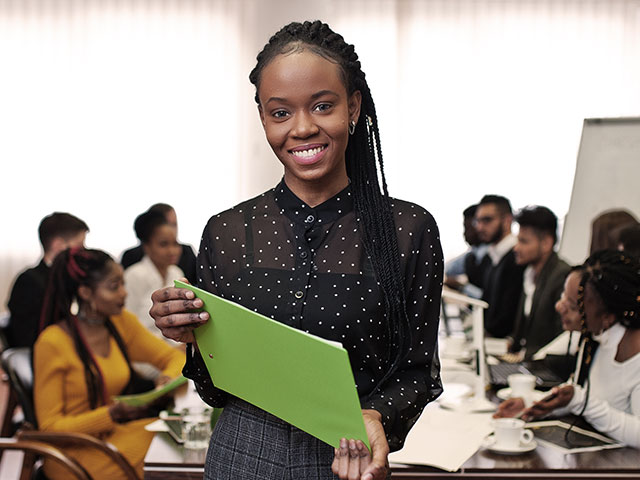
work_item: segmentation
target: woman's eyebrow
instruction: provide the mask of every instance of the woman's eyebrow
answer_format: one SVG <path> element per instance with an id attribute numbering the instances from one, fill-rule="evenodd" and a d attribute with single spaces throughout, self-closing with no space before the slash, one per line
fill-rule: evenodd
<path id="1" fill-rule="evenodd" d="M 332 95 L 337 97 L 339 95 L 335 92 L 330 90 L 321 90 L 321 91 L 314 93 L 311 97 L 312 99 L 316 99 L 325 95 Z"/>
<path id="2" fill-rule="evenodd" d="M 277 97 L 271 97 L 264 103 L 267 104 L 272 102 L 283 103 L 287 103 L 287 101 L 285 98 Z"/>
<path id="3" fill-rule="evenodd" d="M 340 96 L 337 93 L 331 90 L 325 89 L 326 90 L 321 90 L 311 95 L 311 99 L 314 100 L 323 96 L 327 95 L 331 95 L 336 97 Z M 280 103 L 288 103 L 288 99 L 281 97 L 270 97 L 264 104 L 268 104 L 273 102 Z"/>

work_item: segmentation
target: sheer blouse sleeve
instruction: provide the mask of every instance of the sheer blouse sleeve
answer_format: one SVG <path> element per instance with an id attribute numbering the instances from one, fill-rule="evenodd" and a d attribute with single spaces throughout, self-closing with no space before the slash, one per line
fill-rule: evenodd
<path id="1" fill-rule="evenodd" d="M 228 396 L 227 393 L 215 387 L 204 362 L 195 346 L 188 344 L 186 351 L 186 362 L 182 372 L 184 376 L 194 381 L 197 391 L 201 398 L 208 404 L 213 407 L 218 408 L 224 407 Z M 204 229 L 199 252 L 196 264 L 197 282 L 197 286 L 212 293 L 216 294 L 214 274 L 214 269 L 212 263 L 212 250 L 210 242 L 210 232 L 211 220 Z"/>
<path id="2" fill-rule="evenodd" d="M 401 254 L 401 264 L 404 268 L 407 310 L 410 326 L 411 340 L 409 353 L 396 372 L 376 391 L 362 402 L 362 407 L 374 409 L 381 413 L 386 434 L 391 451 L 400 450 L 408 433 L 426 406 L 443 392 L 440 377 L 440 365 L 437 350 L 438 329 L 443 272 L 443 258 L 438 229 L 434 219 L 426 210 L 410 203 L 396 209 L 396 222 Z"/>

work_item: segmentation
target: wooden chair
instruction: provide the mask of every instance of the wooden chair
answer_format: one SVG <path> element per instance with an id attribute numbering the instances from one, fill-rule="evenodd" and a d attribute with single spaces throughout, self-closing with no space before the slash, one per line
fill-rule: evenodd
<path id="1" fill-rule="evenodd" d="M 3 352 L 0 358 L 3 369 L 9 377 L 9 383 L 23 411 L 25 419 L 24 424 L 17 434 L 17 440 L 24 442 L 33 442 L 46 444 L 59 448 L 71 446 L 91 448 L 96 449 L 107 457 L 120 468 L 128 479 L 139 480 L 135 470 L 115 446 L 90 435 L 72 432 L 49 432 L 39 431 L 33 403 L 33 374 L 30 348 L 9 348 Z"/>
<path id="2" fill-rule="evenodd" d="M 82 466 L 76 461 L 55 447 L 45 443 L 14 439 L 16 438 L 0 438 L 0 454 L 6 450 L 13 450 L 22 451 L 24 455 L 20 477 L 20 480 L 29 480 L 34 478 L 34 473 L 35 459 L 38 457 L 43 457 L 59 463 L 69 471 L 73 477 L 79 480 L 92 480 L 92 478 Z"/>

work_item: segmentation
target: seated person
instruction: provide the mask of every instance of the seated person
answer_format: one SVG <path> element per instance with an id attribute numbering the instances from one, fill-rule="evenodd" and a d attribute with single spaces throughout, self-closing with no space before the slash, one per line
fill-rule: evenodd
<path id="1" fill-rule="evenodd" d="M 575 309 L 581 317 L 583 331 L 600 342 L 594 354 L 590 346 L 591 342 L 586 343 L 587 347 L 579 354 L 575 378 L 580 379 L 582 372 L 586 372 L 586 387 L 571 383 L 552 388 L 552 396 L 542 400 L 525 409 L 524 401 L 520 398 L 512 398 L 502 403 L 494 416 L 507 417 L 522 413 L 523 420 L 530 421 L 550 414 L 560 416 L 571 413 L 581 416 L 597 430 L 626 445 L 640 448 L 640 261 L 621 252 L 606 250 L 591 255 L 583 266 L 584 270 L 578 282 L 567 282 L 567 297 L 576 298 Z"/>
<path id="2" fill-rule="evenodd" d="M 107 254 L 100 250 L 68 249 L 57 257 L 52 267 L 50 284 L 43 309 L 44 330 L 40 334 L 35 344 L 33 353 L 34 371 L 34 403 L 40 429 L 44 431 L 72 431 L 96 436 L 116 446 L 142 478 L 145 455 L 154 434 L 143 428 L 152 421 L 149 407 L 133 407 L 112 400 L 113 396 L 130 392 L 129 387 L 136 379 L 130 364 L 137 359 L 150 362 L 163 371 L 156 384 L 162 384 L 179 375 L 185 360 L 184 354 L 156 338 L 129 312 L 123 309 L 127 293 L 124 287 L 122 268 Z M 69 447 L 64 451 L 74 458 L 96 479 L 121 479 L 123 475 L 119 468 L 100 453 L 87 448 Z M 48 479 L 66 479 L 68 472 L 55 463 L 47 463 L 44 468 Z"/>
<path id="3" fill-rule="evenodd" d="M 468 272 L 469 281 L 483 289 L 482 299 L 488 303 L 488 308 L 484 310 L 484 326 L 490 337 L 505 338 L 514 330 L 514 324 L 522 287 L 524 267 L 516 264 L 513 247 L 517 244 L 517 239 L 512 233 L 512 226 L 513 216 L 510 202 L 507 198 L 496 195 L 485 195 L 478 204 L 475 215 L 474 222 L 480 241 L 488 245 L 487 254 L 485 258 L 486 265 L 476 273 Z"/>
<path id="4" fill-rule="evenodd" d="M 196 258 L 193 249 L 190 245 L 180 244 L 181 250 L 180 257 L 176 264 L 181 268 L 189 282 L 193 284 L 197 284 L 196 269 Z M 142 260 L 144 253 L 143 244 L 139 245 L 127 250 L 122 255 L 121 264 L 125 270 L 132 265 Z M 177 216 L 175 210 L 170 205 L 162 203 L 158 203 L 151 206 L 147 211 L 150 212 L 158 212 L 162 214 L 166 217 L 168 223 L 172 225 L 176 230 L 177 236 Z"/>
<path id="5" fill-rule="evenodd" d="M 156 211 L 148 211 L 138 216 L 134 224 L 136 233 L 142 245 L 144 256 L 141 261 L 134 264 L 124 271 L 124 278 L 128 293 L 125 307 L 136 315 L 141 322 L 153 333 L 160 338 L 163 338 L 158 330 L 148 312 L 152 304 L 151 295 L 155 290 L 173 285 L 173 281 L 185 277 L 184 273 L 176 264 L 180 256 L 181 248 L 177 241 L 175 227 L 169 223 L 164 215 Z"/>
<path id="6" fill-rule="evenodd" d="M 629 225 L 620 230 L 619 239 L 618 250 L 624 251 L 630 255 L 640 258 L 640 224 L 632 224 L 634 225 Z"/>
<path id="7" fill-rule="evenodd" d="M 558 256 L 554 249 L 557 238 L 557 217 L 550 209 L 540 206 L 532 206 L 521 209 L 515 217 L 519 225 L 518 241 L 514 248 L 516 265 L 526 266 L 523 277 L 523 286 L 509 349 L 512 354 L 520 352 L 526 361 L 537 351 L 562 332 L 562 325 L 559 314 L 555 311 L 555 305 L 562 293 L 564 281 L 570 269 L 569 265 Z"/>
<path id="8" fill-rule="evenodd" d="M 445 267 L 445 278 L 444 282 L 446 286 L 460 291 L 466 295 L 475 298 L 480 298 L 483 290 L 468 281 L 468 276 L 467 272 L 471 270 L 477 271 L 483 265 L 482 261 L 487 251 L 487 246 L 481 243 L 476 230 L 473 224 L 477 205 L 472 205 L 463 210 L 463 232 L 464 238 L 469 247 L 467 251 L 451 260 L 446 262 Z M 470 274 L 476 278 L 481 275 L 477 273 Z"/>
<path id="9" fill-rule="evenodd" d="M 632 213 L 625 209 L 613 209 L 602 212 L 593 219 L 591 225 L 590 254 L 603 249 L 617 249 L 619 244 L 619 235 L 622 229 L 628 226 L 639 225 L 638 221 Z"/>
<path id="10" fill-rule="evenodd" d="M 44 254 L 37 266 L 26 270 L 17 277 L 13 286 L 8 304 L 10 319 L 6 331 L 8 347 L 33 347 L 39 329 L 41 312 L 52 262 L 59 253 L 70 247 L 82 246 L 89 228 L 84 221 L 68 213 L 54 212 L 41 220 L 38 231 Z"/>

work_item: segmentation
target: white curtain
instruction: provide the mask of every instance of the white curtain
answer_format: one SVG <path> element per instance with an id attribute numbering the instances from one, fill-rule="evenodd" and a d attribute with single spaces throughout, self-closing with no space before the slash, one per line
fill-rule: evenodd
<path id="1" fill-rule="evenodd" d="M 461 211 L 487 192 L 508 195 L 516 209 L 527 204 L 546 204 L 562 217 L 568 208 L 581 126 L 585 117 L 638 116 L 640 109 L 640 1 L 636 0 L 307 0 L 0 0 L 0 155 L 3 181 L 0 191 L 4 222 L 0 258 L 0 298 L 4 298 L 15 274 L 38 258 L 37 226 L 41 218 L 54 210 L 68 211 L 81 217 L 92 227 L 87 244 L 118 256 L 123 249 L 136 243 L 131 225 L 136 215 L 157 201 L 173 204 L 178 213 L 181 240 L 198 246 L 200 232 L 209 215 L 273 186 L 282 172 L 264 140 L 247 76 L 267 38 L 288 21 L 321 18 L 355 44 L 375 98 L 381 127 L 385 166 L 392 195 L 421 203 L 437 217 L 447 258 L 462 251 Z"/>

